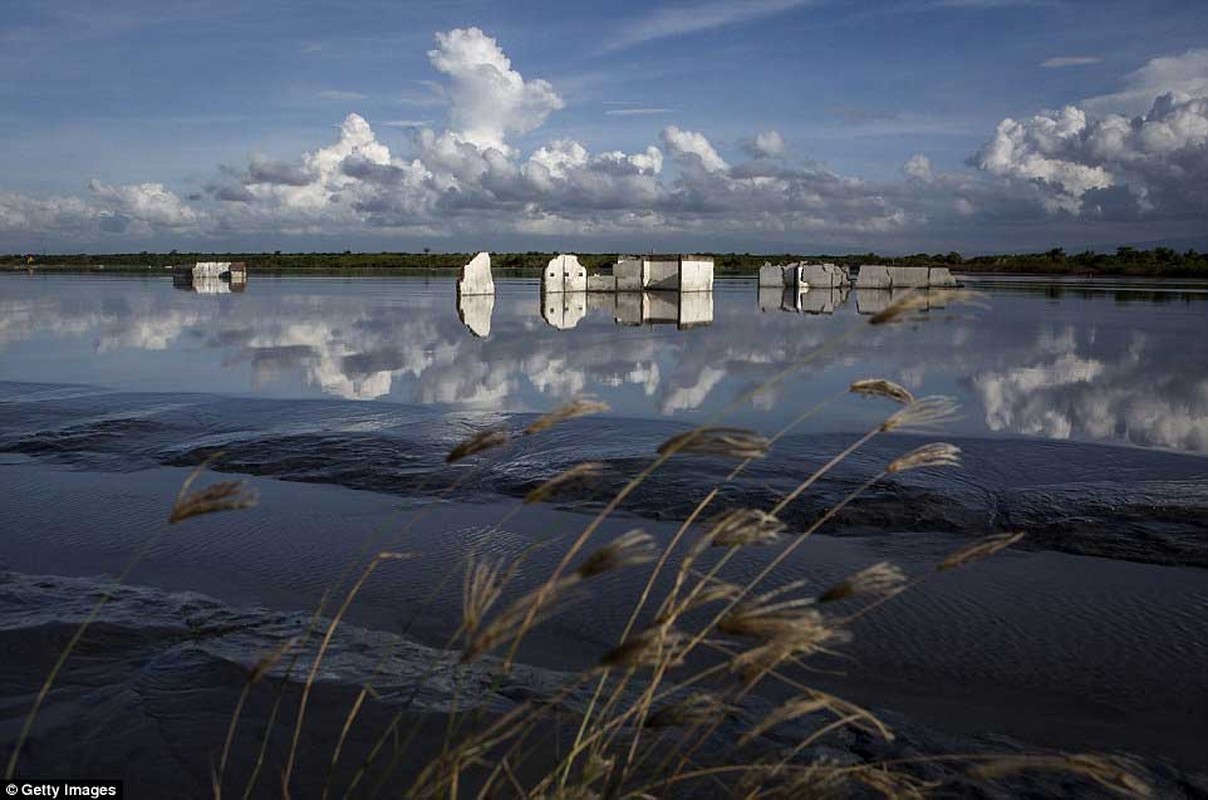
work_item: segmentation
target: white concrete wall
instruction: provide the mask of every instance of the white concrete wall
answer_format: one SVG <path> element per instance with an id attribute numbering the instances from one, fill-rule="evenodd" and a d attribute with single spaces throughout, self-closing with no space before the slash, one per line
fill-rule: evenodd
<path id="1" fill-rule="evenodd" d="M 620 292 L 639 292 L 643 289 L 645 276 L 642 258 L 621 258 L 614 267 L 613 273 L 616 280 L 616 290 Z"/>
<path id="2" fill-rule="evenodd" d="M 710 325 L 713 320 L 713 291 L 693 291 L 682 293 L 679 298 L 678 325 L 679 329 L 685 329 Z"/>
<path id="3" fill-rule="evenodd" d="M 195 279 L 207 277 L 218 278 L 224 273 L 230 271 L 231 262 L 196 262 L 192 270 L 192 274 Z"/>
<path id="4" fill-rule="evenodd" d="M 948 267 L 931 267 L 929 273 L 929 285 L 932 287 L 955 287 L 957 284 L 955 279 Z"/>
<path id="5" fill-rule="evenodd" d="M 888 269 L 890 277 L 891 288 L 895 289 L 904 288 L 928 288 L 930 278 L 928 267 L 913 267 L 891 266 Z"/>
<path id="6" fill-rule="evenodd" d="M 680 283 L 680 265 L 678 260 L 673 261 L 651 260 L 645 259 L 644 264 L 644 289 L 677 291 L 681 288 Z"/>
<path id="7" fill-rule="evenodd" d="M 888 268 L 882 265 L 861 265 L 857 278 L 856 289 L 891 289 L 890 274 Z"/>
<path id="8" fill-rule="evenodd" d="M 457 287 L 459 295 L 476 295 L 493 294 L 495 290 L 491 269 L 490 256 L 488 252 L 480 252 L 469 262 L 461 268 Z"/>
<path id="9" fill-rule="evenodd" d="M 797 267 L 797 277 L 796 284 L 799 288 L 806 286 L 813 288 L 825 288 L 843 286 L 849 283 L 845 271 L 836 265 L 828 263 L 820 264 L 803 264 Z"/>
<path id="10" fill-rule="evenodd" d="M 615 292 L 617 289 L 617 280 L 616 276 L 612 275 L 588 274 L 587 279 L 587 291 L 592 293 L 607 292 Z"/>
<path id="11" fill-rule="evenodd" d="M 587 290 L 587 271 L 575 255 L 560 254 L 552 258 L 543 272 L 542 283 L 543 290 L 547 292 L 583 292 Z"/>
<path id="12" fill-rule="evenodd" d="M 787 269 L 785 266 L 766 263 L 759 268 L 759 287 L 782 288 L 787 284 Z"/>
<path id="13" fill-rule="evenodd" d="M 680 291 L 687 292 L 712 291 L 713 285 L 714 264 L 713 259 L 695 256 L 683 256 L 680 261 L 679 286 Z"/>
<path id="14" fill-rule="evenodd" d="M 459 294 L 457 300 L 457 306 L 459 319 L 471 332 L 475 337 L 486 338 L 490 335 L 491 327 L 491 321 L 495 299 L 494 294 L 479 294 L 475 295 Z"/>

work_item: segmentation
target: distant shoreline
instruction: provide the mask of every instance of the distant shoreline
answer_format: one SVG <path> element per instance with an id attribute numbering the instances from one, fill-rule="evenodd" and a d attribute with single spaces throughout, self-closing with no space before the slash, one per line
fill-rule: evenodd
<path id="1" fill-rule="evenodd" d="M 974 274 L 1095 277 L 1106 276 L 1208 278 L 1208 254 L 1190 250 L 1180 253 L 1168 248 L 1140 250 L 1124 247 L 1113 253 L 1084 252 L 1070 255 L 1057 248 L 1043 253 L 964 257 L 957 253 L 887 257 L 872 253 L 839 256 L 787 254 L 712 253 L 717 277 L 753 276 L 764 263 L 788 263 L 796 261 L 829 261 L 855 270 L 862 264 L 887 264 L 901 266 L 947 267 L 955 273 Z M 0 271 L 49 271 L 69 273 L 165 274 L 172 266 L 212 260 L 246 263 L 250 274 L 357 276 L 394 275 L 452 275 L 474 255 L 469 253 L 183 253 L 0 255 Z M 492 271 L 506 277 L 538 277 L 554 253 L 532 251 L 520 253 L 492 253 Z M 580 261 L 592 271 L 614 264 L 617 253 L 579 254 Z"/>

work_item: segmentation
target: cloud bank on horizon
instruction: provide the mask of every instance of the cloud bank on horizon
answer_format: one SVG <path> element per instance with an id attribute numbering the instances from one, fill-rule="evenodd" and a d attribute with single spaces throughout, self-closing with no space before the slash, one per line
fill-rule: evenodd
<path id="1" fill-rule="evenodd" d="M 111 241 L 115 249 L 155 237 L 219 245 L 231 236 L 272 239 L 364 233 L 459 246 L 501 235 L 609 247 L 639 238 L 665 243 L 745 241 L 755 250 L 763 237 L 869 248 L 916 243 L 919 248 L 939 249 L 946 236 L 971 226 L 1025 227 L 1108 236 L 1119 224 L 1166 234 L 1202 231 L 1208 219 L 1208 49 L 1153 59 L 1123 79 L 1119 91 L 1020 119 L 1004 118 L 960 169 L 938 170 L 925 152 L 908 159 L 898 176 L 876 180 L 846 175 L 805 157 L 776 129 L 754 130 L 729 151 L 712 143 L 707 132 L 668 124 L 642 149 L 593 151 L 575 138 L 556 138 L 525 152 L 516 140 L 539 129 L 567 104 L 553 83 L 518 72 L 496 38 L 475 27 L 438 32 L 427 60 L 440 77 L 448 124 L 442 130 L 423 120 L 378 122 L 411 132 L 409 145 L 396 152 L 380 140 L 369 119 L 350 112 L 339 125 L 334 140 L 286 160 L 251 157 L 244 165 L 216 167 L 204 191 L 184 197 L 159 181 L 115 185 L 91 179 L 84 195 L 42 195 L 0 188 L 0 244 L 28 248 L 39 237 L 52 236 L 57 243 Z M 627 34 L 636 41 L 671 35 L 672 18 L 656 30 Z M 1044 66 L 1068 68 L 1093 61 L 1088 57 L 1054 57 Z M 760 7 L 768 13 L 800 3 L 771 1 Z M 356 94 L 332 91 L 341 102 L 356 103 Z"/>

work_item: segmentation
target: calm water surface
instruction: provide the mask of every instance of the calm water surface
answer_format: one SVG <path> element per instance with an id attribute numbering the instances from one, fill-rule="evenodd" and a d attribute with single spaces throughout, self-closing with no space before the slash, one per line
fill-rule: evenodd
<path id="1" fill-rule="evenodd" d="M 545 411 L 576 395 L 593 394 L 609 402 L 615 416 L 701 421 L 794 363 L 808 362 L 784 382 L 740 404 L 728 419 L 771 432 L 813 402 L 867 376 L 892 378 L 919 394 L 954 394 L 964 407 L 957 433 L 1127 444 L 1193 453 L 1208 452 L 1208 285 L 1098 280 L 970 280 L 986 294 L 984 308 L 932 309 L 911 323 L 873 328 L 862 313 L 884 307 L 888 296 L 790 296 L 758 291 L 752 281 L 719 281 L 715 292 L 678 299 L 671 295 L 569 296 L 543 305 L 535 282 L 503 279 L 494 298 L 468 298 L 459 309 L 451 280 L 255 278 L 242 294 L 199 294 L 174 288 L 169 280 L 86 276 L 0 276 L 0 382 L 86 385 L 133 392 L 201 392 L 235 397 L 343 399 L 426 406 L 436 410 Z M 839 403 L 811 425 L 816 430 L 855 430 L 884 413 L 879 406 Z"/>

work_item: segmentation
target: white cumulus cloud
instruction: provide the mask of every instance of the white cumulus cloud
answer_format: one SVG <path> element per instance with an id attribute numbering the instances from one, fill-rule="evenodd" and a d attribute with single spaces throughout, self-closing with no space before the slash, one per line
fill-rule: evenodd
<path id="1" fill-rule="evenodd" d="M 1088 193 L 1118 186 L 1127 188 L 1137 212 L 1164 210 L 1169 213 L 1203 213 L 1208 207 L 1208 97 L 1195 98 L 1176 92 L 1159 96 L 1146 114 L 1130 118 L 1116 114 L 1092 120 L 1083 109 L 1071 105 L 1057 112 L 1046 112 L 1021 121 L 1006 119 L 998 124 L 995 135 L 973 158 L 978 167 L 994 175 L 1032 182 L 1042 188 L 1044 205 L 1050 210 L 1082 214 Z"/>
<path id="2" fill-rule="evenodd" d="M 782 135 L 776 130 L 769 130 L 758 133 L 752 140 L 744 143 L 744 150 L 754 158 L 782 158 L 785 154 L 786 146 Z"/>
<path id="3" fill-rule="evenodd" d="M 716 151 L 706 137 L 699 132 L 685 131 L 673 125 L 664 129 L 661 135 L 663 141 L 671 153 L 680 160 L 698 166 L 708 172 L 715 172 L 728 169 L 729 165 Z"/>
<path id="4" fill-rule="evenodd" d="M 428 53 L 432 66 L 450 78 L 450 114 L 454 132 L 471 143 L 505 149 L 505 138 L 510 133 L 526 133 L 540 127 L 552 111 L 563 108 L 564 102 L 547 81 L 539 79 L 527 81 L 515 70 L 495 39 L 475 27 L 437 34 L 437 48 Z"/>

